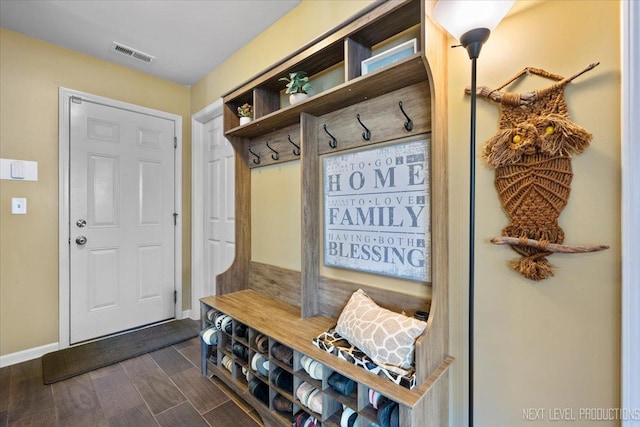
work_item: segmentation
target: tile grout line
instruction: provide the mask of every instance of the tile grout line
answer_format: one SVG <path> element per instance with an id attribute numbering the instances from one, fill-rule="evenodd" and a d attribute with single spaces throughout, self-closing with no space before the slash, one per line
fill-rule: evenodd
<path id="1" fill-rule="evenodd" d="M 188 403 L 207 425 L 212 426 L 208 422 L 202 415 L 195 407 L 194 405 L 184 393 L 180 387 L 176 384 L 170 376 L 156 361 L 153 357 L 151 357 L 150 353 L 146 353 L 149 357 L 158 368 L 166 375 L 168 379 L 176 388 L 182 395 Z M 184 402 L 175 405 L 171 408 L 166 409 L 166 410 L 153 416 L 159 415 L 165 412 L 178 406 Z M 176 351 L 192 365 L 191 361 L 184 357 L 180 351 L 176 349 Z"/>
<path id="2" fill-rule="evenodd" d="M 202 413 L 198 412 L 201 416 L 206 413 L 210 412 L 231 401 L 235 405 L 239 407 L 235 402 L 231 396 L 223 389 L 213 382 L 209 376 L 204 376 L 208 381 L 219 389 L 227 398 L 227 400 Z M 180 350 L 176 349 L 177 352 L 193 366 L 200 375 L 201 375 L 200 367 L 195 365 L 192 361 L 183 354 Z"/>
<path id="3" fill-rule="evenodd" d="M 140 392 L 138 387 L 129 374 L 127 370 L 122 363 L 123 362 L 118 362 L 118 364 L 121 368 L 142 400 L 149 411 L 158 427 L 161 427 L 160 424 L 156 418 L 156 416 L 151 409 L 148 403 L 144 397 Z"/>

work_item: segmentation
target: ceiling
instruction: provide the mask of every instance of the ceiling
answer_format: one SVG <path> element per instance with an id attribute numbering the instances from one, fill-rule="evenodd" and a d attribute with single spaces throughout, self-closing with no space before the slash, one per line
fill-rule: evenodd
<path id="1" fill-rule="evenodd" d="M 39 39 L 185 85 L 192 85 L 296 6 L 302 0 L 50 0 L 0 0 L 0 26 Z M 156 58 L 149 63 L 127 56 L 112 49 L 113 41 Z"/>

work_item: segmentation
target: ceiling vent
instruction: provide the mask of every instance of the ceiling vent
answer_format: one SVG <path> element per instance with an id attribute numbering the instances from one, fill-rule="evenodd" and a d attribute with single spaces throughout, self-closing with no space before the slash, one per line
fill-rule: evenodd
<path id="1" fill-rule="evenodd" d="M 133 58 L 142 62 L 150 63 L 156 58 L 153 56 L 145 53 L 122 44 L 114 41 L 112 44 L 111 50 L 119 53 Z"/>

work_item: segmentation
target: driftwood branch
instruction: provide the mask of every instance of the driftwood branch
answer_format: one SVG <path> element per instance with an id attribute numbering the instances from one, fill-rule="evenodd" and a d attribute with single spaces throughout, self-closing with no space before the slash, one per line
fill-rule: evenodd
<path id="1" fill-rule="evenodd" d="M 491 243 L 502 245 L 527 246 L 551 252 L 562 253 L 582 253 L 599 251 L 609 249 L 609 245 L 599 245 L 587 246 L 581 245 L 573 246 L 550 243 L 545 245 L 540 243 L 538 240 L 530 239 L 526 239 L 526 240 L 513 237 L 504 236 L 502 237 L 498 237 L 491 239 Z"/>
<path id="2" fill-rule="evenodd" d="M 486 86 L 481 86 L 476 88 L 476 95 L 488 98 L 496 102 L 500 103 L 505 92 L 492 89 Z M 592 63 L 582 70 L 571 76 L 563 79 L 556 83 L 558 85 L 563 85 L 568 83 L 583 74 L 599 65 L 599 62 L 595 63 Z M 520 94 L 520 105 L 529 105 L 534 102 L 537 98 L 536 92 L 525 92 Z M 471 92 L 471 87 L 465 87 L 465 94 L 469 95 Z"/>

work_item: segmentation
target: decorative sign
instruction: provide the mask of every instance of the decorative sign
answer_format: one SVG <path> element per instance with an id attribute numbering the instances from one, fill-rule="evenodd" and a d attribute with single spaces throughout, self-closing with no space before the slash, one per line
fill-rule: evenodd
<path id="1" fill-rule="evenodd" d="M 362 76 L 396 62 L 404 58 L 415 54 L 417 50 L 417 41 L 415 38 L 365 60 L 364 59 L 361 63 Z"/>
<path id="2" fill-rule="evenodd" d="M 430 248 L 429 140 L 424 139 L 416 141 L 401 143 L 324 157 L 323 162 L 324 190 L 324 265 L 344 268 L 420 281 L 431 281 Z"/>

